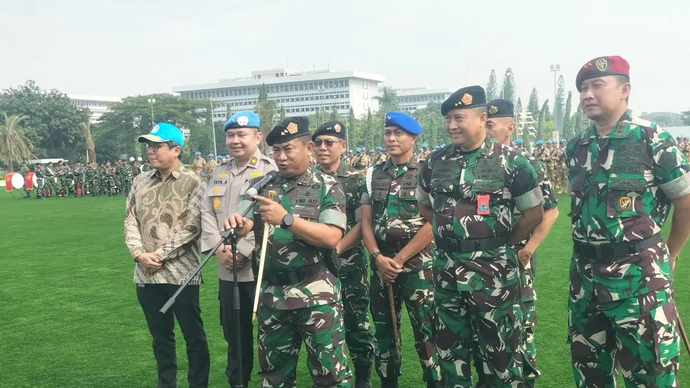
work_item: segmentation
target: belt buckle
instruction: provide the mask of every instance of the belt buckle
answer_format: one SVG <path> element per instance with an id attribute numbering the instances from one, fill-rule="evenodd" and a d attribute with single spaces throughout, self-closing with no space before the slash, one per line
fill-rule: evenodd
<path id="1" fill-rule="evenodd" d="M 480 251 L 481 249 L 481 244 L 482 240 L 480 239 L 475 239 L 473 243 L 474 245 L 474 251 Z"/>

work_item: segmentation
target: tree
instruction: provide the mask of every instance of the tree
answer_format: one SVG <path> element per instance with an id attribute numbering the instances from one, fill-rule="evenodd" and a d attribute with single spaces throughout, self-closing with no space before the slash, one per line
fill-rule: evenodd
<path id="1" fill-rule="evenodd" d="M 337 108 L 333 107 L 333 108 L 330 114 L 329 120 L 332 121 L 338 120 L 341 118 L 339 112 L 338 114 Z"/>
<path id="2" fill-rule="evenodd" d="M 4 112 L 11 116 L 28 116 L 22 123 L 24 134 L 35 147 L 34 153 L 40 157 L 49 156 L 70 159 L 83 158 L 83 146 L 80 140 L 81 136 L 78 124 L 89 120 L 90 113 L 87 109 L 77 108 L 65 94 L 54 89 L 49 91 L 43 90 L 36 85 L 34 81 L 29 80 L 24 85 L 0 91 L 0 112 Z"/>
<path id="3" fill-rule="evenodd" d="M 552 122 L 552 116 L 550 112 L 549 103 L 548 98 L 544 103 L 537 117 L 537 123 L 536 127 L 537 131 L 537 137 L 542 140 L 547 139 L 551 139 L 552 135 L 551 131 L 555 128 L 555 123 L 549 125 L 548 123 Z"/>
<path id="4" fill-rule="evenodd" d="M 385 87 L 384 86 L 382 96 L 373 97 L 379 101 L 379 108 L 380 116 L 385 116 L 385 111 L 394 111 L 398 110 L 397 92 L 393 89 Z"/>
<path id="5" fill-rule="evenodd" d="M 213 148 L 212 134 L 210 130 L 208 108 L 208 100 L 192 100 L 169 94 L 155 94 L 153 95 L 133 96 L 124 98 L 121 102 L 111 105 L 109 111 L 102 115 L 98 124 L 92 127 L 92 133 L 96 147 L 96 152 L 102 160 L 111 160 L 123 154 L 134 156 L 144 155 L 146 151 L 137 141 L 138 136 L 147 133 L 151 130 L 151 107 L 147 100 L 152 97 L 155 101 L 153 122 L 171 123 L 181 129 L 190 129 L 190 136 L 185 141 L 183 156 L 190 158 L 194 151 L 210 153 Z"/>
<path id="6" fill-rule="evenodd" d="M 26 116 L 18 116 L 16 115 L 8 116 L 7 113 L 3 113 L 4 119 L 4 124 L 0 129 L 0 161 L 7 165 L 8 171 L 14 171 L 14 166 L 34 157 L 33 152 L 34 147 L 30 140 L 24 134 L 20 127 L 20 123 L 29 118 Z"/>
<path id="7" fill-rule="evenodd" d="M 95 144 L 91 132 L 91 125 L 89 121 L 79 124 L 79 127 L 84 138 L 87 150 L 88 156 L 88 161 L 86 162 L 96 163 L 97 159 L 96 160 Z"/>
<path id="8" fill-rule="evenodd" d="M 486 88 L 486 96 L 487 102 L 495 99 L 499 97 L 498 94 L 498 90 L 497 79 L 496 74 L 494 69 L 492 69 L 490 73 L 490 75 Z"/>
<path id="9" fill-rule="evenodd" d="M 574 137 L 575 133 L 574 129 L 571 115 L 572 99 L 572 93 L 573 92 L 569 91 L 565 105 L 565 112 L 563 118 L 563 137 L 566 139 L 570 139 Z"/>
<path id="10" fill-rule="evenodd" d="M 351 107 L 348 114 L 346 126 L 347 134 L 349 141 L 350 142 L 347 144 L 348 150 L 354 149 L 353 144 L 361 144 L 361 128 L 359 125 L 358 121 L 355 116 L 353 108 Z"/>
<path id="11" fill-rule="evenodd" d="M 530 95 L 527 107 L 527 109 L 535 120 L 539 117 L 540 108 L 537 91 L 536 88 L 533 88 Z"/>
<path id="12" fill-rule="evenodd" d="M 515 103 L 516 89 L 516 85 L 512 69 L 508 68 L 505 73 L 501 95 L 503 99 L 509 100 Z"/>
<path id="13" fill-rule="evenodd" d="M 590 125 L 590 120 L 584 114 L 579 103 L 577 109 L 572 119 L 573 125 L 573 136 L 577 135 L 584 131 L 588 129 Z"/>
<path id="14" fill-rule="evenodd" d="M 522 102 L 520 97 L 518 97 L 517 103 L 516 103 L 514 108 L 515 126 L 516 127 L 513 135 L 513 139 L 517 139 L 518 137 L 518 128 L 522 119 L 523 119 L 522 115 L 523 105 L 522 107 Z M 522 134 L 523 139 L 525 134 Z"/>
<path id="15" fill-rule="evenodd" d="M 555 99 L 554 110 L 554 115 L 557 126 L 556 128 L 560 133 L 564 133 L 563 132 L 564 115 L 563 110 L 565 94 L 565 90 L 564 88 L 565 82 L 563 76 L 561 75 L 558 80 L 558 86 L 556 95 Z"/>
<path id="16" fill-rule="evenodd" d="M 273 127 L 273 123 L 274 117 L 278 109 L 278 101 L 268 99 L 267 90 L 264 84 L 262 85 L 259 92 L 259 97 L 255 109 L 260 118 L 260 130 L 263 134 L 264 139 L 260 145 L 260 149 L 264 154 L 268 154 L 268 146 L 265 141 L 269 133 Z"/>
<path id="17" fill-rule="evenodd" d="M 690 125 L 690 110 L 686 111 L 681 112 L 682 119 L 684 124 L 686 125 Z"/>

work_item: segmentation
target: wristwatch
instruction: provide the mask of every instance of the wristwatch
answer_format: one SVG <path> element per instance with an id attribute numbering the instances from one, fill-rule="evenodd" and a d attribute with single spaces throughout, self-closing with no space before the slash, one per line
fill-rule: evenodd
<path id="1" fill-rule="evenodd" d="M 375 264 L 376 259 L 381 253 L 380 251 L 376 251 L 376 252 L 371 253 L 370 258 L 371 263 L 374 264 Z"/>
<path id="2" fill-rule="evenodd" d="M 281 228 L 286 229 L 290 228 L 293 224 L 294 223 L 294 219 L 293 215 L 288 213 L 283 217 L 281 225 Z"/>

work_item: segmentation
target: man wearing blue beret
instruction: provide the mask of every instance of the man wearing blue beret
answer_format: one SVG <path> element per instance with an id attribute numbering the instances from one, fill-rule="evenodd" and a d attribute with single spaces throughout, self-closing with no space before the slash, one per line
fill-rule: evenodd
<path id="1" fill-rule="evenodd" d="M 201 156 L 201 152 L 197 151 L 194 154 L 195 158 L 193 162 L 194 171 L 199 175 L 204 177 L 205 173 L 204 169 L 206 164 L 205 160 Z"/>
<path id="2" fill-rule="evenodd" d="M 387 161 L 369 168 L 366 173 L 366 191 L 362 196 L 362 234 L 372 262 L 371 287 L 371 312 L 376 329 L 375 336 L 377 343 L 375 358 L 376 370 L 382 382 L 382 388 L 397 387 L 401 364 L 394 340 L 394 326 L 399 333 L 401 305 L 405 304 L 412 326 L 415 345 L 427 387 L 439 386 L 440 374 L 433 339 L 433 294 L 430 245 L 432 235 L 431 224 L 426 222 L 420 213 L 415 194 L 417 188 L 420 163 L 413 156 L 413 145 L 423 128 L 411 117 L 402 112 L 386 112 L 383 143 L 390 156 Z M 393 322 L 389 297 L 393 295 L 397 321 Z"/>
<path id="3" fill-rule="evenodd" d="M 251 111 L 241 111 L 234 114 L 223 127 L 226 134 L 225 145 L 232 158 L 229 162 L 217 166 L 209 173 L 210 177 L 202 205 L 202 226 L 201 251 L 206 253 L 215 246 L 221 238 L 221 231 L 225 218 L 234 212 L 249 186 L 250 180 L 277 169 L 274 161 L 261 153 L 258 148 L 264 136 L 259 130 L 259 116 Z M 231 386 L 248 386 L 253 368 L 254 354 L 252 311 L 256 282 L 251 263 L 255 250 L 255 234 L 251 232 L 239 240 L 236 260 L 239 295 L 239 323 L 241 336 L 239 345 L 235 339 L 236 327 L 235 304 L 233 297 L 233 259 L 231 250 L 223 245 L 216 250 L 219 284 L 220 318 L 224 336 L 227 343 L 227 364 L 225 373 Z M 238 360 L 240 347 L 242 359 L 242 382 L 239 378 Z"/>

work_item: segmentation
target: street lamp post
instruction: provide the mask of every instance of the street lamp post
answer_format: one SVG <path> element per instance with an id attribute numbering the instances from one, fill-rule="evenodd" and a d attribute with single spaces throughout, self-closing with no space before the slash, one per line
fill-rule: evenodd
<path id="1" fill-rule="evenodd" d="M 554 115 L 555 127 L 556 131 L 560 133 L 558 125 L 558 117 L 556 109 L 557 97 L 557 74 L 560 70 L 560 66 L 559 64 L 555 64 L 550 66 L 550 71 L 553 72 L 554 76 L 554 100 L 553 104 L 554 110 Z"/>
<path id="2" fill-rule="evenodd" d="M 217 155 L 216 136 L 215 132 L 214 115 L 214 107 L 213 100 L 210 100 L 211 112 L 210 116 L 211 116 L 212 131 L 213 139 L 214 150 L 213 155 L 214 153 L 214 159 L 217 159 Z"/>
<path id="3" fill-rule="evenodd" d="M 152 128 L 155 126 L 154 117 L 153 105 L 156 101 L 155 99 L 151 98 L 149 98 L 148 101 L 151 107 L 151 126 Z"/>

